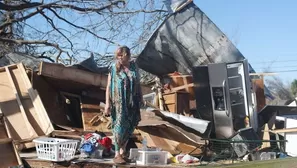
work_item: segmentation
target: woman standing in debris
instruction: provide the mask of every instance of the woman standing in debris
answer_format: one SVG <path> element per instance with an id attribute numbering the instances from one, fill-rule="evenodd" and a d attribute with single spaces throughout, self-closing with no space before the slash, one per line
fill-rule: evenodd
<path id="1" fill-rule="evenodd" d="M 122 46 L 117 49 L 115 54 L 116 58 L 115 62 L 111 65 L 106 91 L 106 99 L 105 114 L 111 114 L 112 122 L 112 130 L 115 140 L 115 152 L 114 162 L 118 164 L 122 164 L 126 162 L 126 158 L 124 156 L 125 149 L 130 136 L 131 136 L 135 128 L 138 124 L 140 120 L 140 103 L 143 102 L 140 84 L 138 69 L 135 62 L 130 60 L 131 55 L 130 50 L 127 46 Z"/>

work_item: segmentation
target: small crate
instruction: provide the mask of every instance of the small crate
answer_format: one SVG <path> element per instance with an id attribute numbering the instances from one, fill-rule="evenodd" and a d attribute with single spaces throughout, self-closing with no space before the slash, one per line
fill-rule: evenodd
<path id="1" fill-rule="evenodd" d="M 139 157 L 139 151 L 142 151 L 142 149 L 135 148 L 131 148 L 130 151 L 129 155 L 129 159 L 133 161 L 133 162 L 137 160 Z M 155 149 L 151 148 L 147 148 L 146 151 L 158 151 Z"/>
<path id="2" fill-rule="evenodd" d="M 136 161 L 137 164 L 140 165 L 166 165 L 167 163 L 167 158 L 168 152 L 164 151 L 138 151 L 138 153 L 139 155 L 137 160 Z"/>
<path id="3" fill-rule="evenodd" d="M 78 142 L 77 140 L 62 139 L 58 138 L 41 137 L 34 140 L 36 148 L 38 158 L 41 159 L 46 160 L 59 162 L 60 161 L 65 161 L 73 159 L 75 154 Z"/>

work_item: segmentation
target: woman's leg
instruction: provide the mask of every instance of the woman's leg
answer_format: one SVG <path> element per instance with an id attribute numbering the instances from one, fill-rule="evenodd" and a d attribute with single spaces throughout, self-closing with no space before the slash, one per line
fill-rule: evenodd
<path id="1" fill-rule="evenodd" d="M 114 134 L 115 143 L 114 141 L 115 149 L 115 157 L 119 156 L 120 154 L 121 145 L 120 145 L 119 141 L 118 137 L 119 138 L 117 134 Z"/>
<path id="2" fill-rule="evenodd" d="M 126 148 L 128 141 L 128 139 L 120 149 L 120 153 L 118 154 L 122 155 L 126 152 Z"/>
<path id="3" fill-rule="evenodd" d="M 119 139 L 118 140 L 119 136 L 118 138 L 117 134 L 115 134 L 115 144 L 114 142 L 115 148 L 115 156 L 113 160 L 116 164 L 123 164 L 127 162 L 122 158 L 122 157 L 120 153 L 121 146 L 122 146 Z"/>

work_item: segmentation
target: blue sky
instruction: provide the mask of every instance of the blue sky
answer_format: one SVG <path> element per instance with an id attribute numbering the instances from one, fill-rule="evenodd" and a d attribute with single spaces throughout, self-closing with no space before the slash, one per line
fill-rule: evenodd
<path id="1" fill-rule="evenodd" d="M 243 1 L 241 0 L 194 0 L 194 2 L 235 44 L 240 51 L 248 60 L 257 72 L 262 72 L 269 67 L 271 71 L 277 72 L 279 77 L 286 82 L 288 82 L 296 78 L 297 80 L 297 5 L 297 1 L 291 0 L 282 1 L 256 0 Z M 290 71 L 295 69 L 296 71 L 290 72 L 278 72 L 280 71 Z"/>

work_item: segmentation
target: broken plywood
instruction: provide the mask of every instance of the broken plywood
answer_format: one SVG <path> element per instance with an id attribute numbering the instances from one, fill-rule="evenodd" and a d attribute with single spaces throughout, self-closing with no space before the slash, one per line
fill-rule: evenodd
<path id="1" fill-rule="evenodd" d="M 40 110 L 43 103 L 39 102 L 38 107 L 36 102 L 40 101 L 37 93 L 32 89 L 31 85 L 24 68 L 22 64 L 18 65 L 11 65 L 0 69 L 0 92 L 1 90 L 0 102 L 1 110 L 3 114 L 5 123 L 7 130 L 8 136 L 13 139 L 16 140 L 30 139 L 42 135 L 46 135 L 50 134 L 53 130 L 52 124 L 51 124 L 45 111 Z M 26 143 L 24 147 L 29 148 L 34 147 L 34 143 Z"/>
<path id="2" fill-rule="evenodd" d="M 197 131 L 190 129 L 185 126 L 180 124 L 176 121 L 170 120 L 164 120 L 169 117 L 167 117 L 161 114 L 158 110 L 150 111 L 145 111 L 145 110 L 141 112 L 141 117 L 142 119 L 138 125 L 138 130 L 142 137 L 146 137 L 148 142 L 148 146 L 153 147 L 157 147 L 170 152 L 172 154 L 185 153 L 189 153 L 193 151 L 197 154 L 199 154 L 203 151 L 200 150 L 205 143 L 202 138 Z M 187 143 L 187 149 L 182 147 Z"/>

